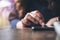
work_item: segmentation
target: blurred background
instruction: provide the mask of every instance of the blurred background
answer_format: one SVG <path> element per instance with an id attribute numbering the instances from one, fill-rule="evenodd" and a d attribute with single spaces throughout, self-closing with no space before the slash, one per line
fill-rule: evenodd
<path id="1" fill-rule="evenodd" d="M 4 28 L 8 26 L 9 24 L 8 18 L 9 14 L 12 10 L 13 0 L 0 0 L 0 28 Z"/>

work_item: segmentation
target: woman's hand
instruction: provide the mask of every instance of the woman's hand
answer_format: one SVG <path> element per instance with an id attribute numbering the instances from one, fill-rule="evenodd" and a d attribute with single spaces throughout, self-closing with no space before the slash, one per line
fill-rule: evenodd
<path id="1" fill-rule="evenodd" d="M 42 14 L 42 13 L 37 10 L 33 11 L 29 14 L 39 23 L 37 24 L 40 24 L 42 26 L 44 26 L 44 18 Z M 36 24 L 36 23 L 35 22 L 35 24 Z"/>
<path id="2" fill-rule="evenodd" d="M 34 24 L 39 24 L 43 26 L 44 25 L 44 19 L 42 15 L 38 10 L 36 10 L 26 14 L 25 17 L 21 20 L 21 22 L 18 22 L 17 26 L 18 26 L 20 27 L 23 28 L 23 26 L 26 26 L 27 25 L 27 26 L 30 26 L 32 21 Z M 19 26 L 19 23 L 21 24 L 22 23 L 23 26 L 21 27 L 21 25 Z"/>
<path id="3" fill-rule="evenodd" d="M 31 21 L 33 22 L 36 23 L 36 22 L 33 21 L 35 21 L 34 18 L 29 14 L 31 13 L 27 13 L 23 19 L 20 19 L 22 20 L 18 22 L 16 26 L 17 29 L 24 29 L 25 26 L 30 26 L 31 24 L 30 20 Z"/>
<path id="4" fill-rule="evenodd" d="M 44 18 L 43 18 L 43 15 L 38 10 L 36 10 L 26 14 L 26 16 L 23 19 L 24 24 L 26 24 L 26 25 L 31 25 L 31 23 L 30 22 L 33 22 L 34 24 L 40 24 L 40 25 L 43 25 L 44 24 Z M 31 21 L 29 22 L 29 21 Z"/>
<path id="5" fill-rule="evenodd" d="M 46 23 L 46 26 L 51 27 L 53 27 L 54 22 L 58 21 L 58 17 L 55 17 L 51 19 Z"/>

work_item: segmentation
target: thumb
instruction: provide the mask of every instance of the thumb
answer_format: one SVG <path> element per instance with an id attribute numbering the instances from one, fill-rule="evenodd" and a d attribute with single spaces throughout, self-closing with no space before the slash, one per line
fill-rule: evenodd
<path id="1" fill-rule="evenodd" d="M 45 24 L 43 20 L 40 20 L 39 23 L 43 28 Z"/>
<path id="2" fill-rule="evenodd" d="M 41 26 L 44 27 L 45 23 L 43 22 L 42 21 Z"/>

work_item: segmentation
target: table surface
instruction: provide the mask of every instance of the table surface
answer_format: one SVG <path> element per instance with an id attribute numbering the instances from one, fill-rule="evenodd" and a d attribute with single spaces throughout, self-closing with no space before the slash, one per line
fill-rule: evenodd
<path id="1" fill-rule="evenodd" d="M 55 40 L 56 36 L 56 33 L 53 31 L 34 31 L 30 29 L 19 30 L 15 29 L 0 29 L 0 40 Z"/>

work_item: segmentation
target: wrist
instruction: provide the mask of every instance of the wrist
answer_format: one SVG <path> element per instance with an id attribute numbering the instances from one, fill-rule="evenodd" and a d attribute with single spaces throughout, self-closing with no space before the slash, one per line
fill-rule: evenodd
<path id="1" fill-rule="evenodd" d="M 23 23 L 20 21 L 16 24 L 16 28 L 19 29 L 23 29 L 24 27 Z"/>

